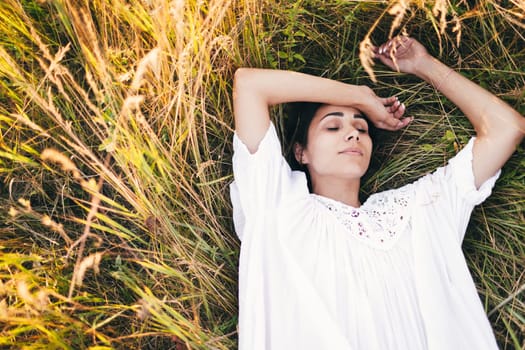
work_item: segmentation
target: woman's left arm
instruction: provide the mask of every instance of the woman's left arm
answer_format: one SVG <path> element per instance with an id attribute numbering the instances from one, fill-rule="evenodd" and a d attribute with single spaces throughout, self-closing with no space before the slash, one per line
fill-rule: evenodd
<path id="1" fill-rule="evenodd" d="M 455 71 L 427 53 L 426 49 L 413 38 L 403 37 L 398 37 L 389 41 L 377 49 L 376 56 L 384 63 L 393 69 L 398 69 L 403 72 L 411 73 L 432 84 L 458 107 L 459 107 L 472 124 L 476 132 L 476 139 L 473 149 L 473 170 L 477 189 L 485 181 L 496 173 L 510 157 L 525 135 L 525 118 L 510 106 L 494 95 Z"/>

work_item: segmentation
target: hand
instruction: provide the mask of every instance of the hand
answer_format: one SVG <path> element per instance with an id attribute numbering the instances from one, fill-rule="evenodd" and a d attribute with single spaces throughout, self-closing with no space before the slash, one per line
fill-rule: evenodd
<path id="1" fill-rule="evenodd" d="M 360 104 L 355 107 L 365 113 L 369 120 L 378 128 L 393 131 L 398 130 L 408 125 L 413 119 L 413 117 L 403 117 L 406 111 L 405 105 L 399 101 L 397 97 L 394 96 L 385 98 L 379 98 L 368 86 L 361 86 L 363 93 Z"/>
<path id="2" fill-rule="evenodd" d="M 379 59 L 382 63 L 394 70 L 406 73 L 417 74 L 418 68 L 424 66 L 425 61 L 431 58 L 425 47 L 413 38 L 405 36 L 396 36 L 380 46 L 374 48 L 375 58 Z"/>

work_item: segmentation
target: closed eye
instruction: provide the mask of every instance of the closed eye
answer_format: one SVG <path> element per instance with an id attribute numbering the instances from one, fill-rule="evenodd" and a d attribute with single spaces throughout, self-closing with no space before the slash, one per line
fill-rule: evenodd
<path id="1" fill-rule="evenodd" d="M 359 133 L 367 133 L 368 131 L 368 130 L 363 128 L 359 128 L 357 129 Z"/>
<path id="2" fill-rule="evenodd" d="M 335 131 L 339 130 L 339 127 L 330 127 L 326 128 L 328 131 Z"/>

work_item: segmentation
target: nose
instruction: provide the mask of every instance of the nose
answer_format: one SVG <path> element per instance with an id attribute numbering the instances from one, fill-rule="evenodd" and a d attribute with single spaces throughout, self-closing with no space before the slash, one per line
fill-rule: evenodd
<path id="1" fill-rule="evenodd" d="M 351 129 L 346 136 L 346 141 L 351 141 L 354 137 L 356 141 L 359 141 L 359 134 L 357 130 L 358 129 Z"/>

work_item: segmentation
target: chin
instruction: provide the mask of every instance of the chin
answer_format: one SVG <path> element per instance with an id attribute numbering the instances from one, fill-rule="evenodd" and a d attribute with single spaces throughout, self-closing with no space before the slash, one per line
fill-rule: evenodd
<path id="1" fill-rule="evenodd" d="M 355 165 L 357 166 L 350 166 L 342 171 L 342 173 L 346 176 L 344 177 L 356 178 L 360 178 L 367 172 L 368 168 L 369 167 L 363 167 L 359 166 Z"/>
<path id="2" fill-rule="evenodd" d="M 351 181 L 362 179 L 360 178 L 364 176 L 368 169 L 368 166 L 352 163 L 344 166 L 340 166 L 340 164 L 337 168 L 326 166 L 319 166 L 320 171 L 313 171 L 320 177 L 337 178 Z M 310 170 L 310 174 L 312 175 L 312 170 Z"/>
<path id="3" fill-rule="evenodd" d="M 345 170 L 344 172 L 340 173 L 339 177 L 349 180 L 352 180 L 361 179 L 361 177 L 363 177 L 366 172 L 366 169 L 354 169 L 350 170 Z"/>

